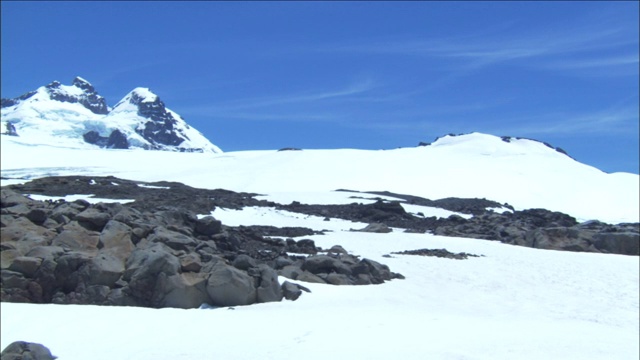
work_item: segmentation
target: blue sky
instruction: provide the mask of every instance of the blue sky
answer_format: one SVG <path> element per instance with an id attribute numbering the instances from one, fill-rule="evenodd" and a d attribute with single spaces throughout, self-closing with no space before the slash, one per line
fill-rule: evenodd
<path id="1" fill-rule="evenodd" d="M 563 148 L 578 160 L 606 171 L 639 172 L 639 2 L 15 2 L 1 1 L 1 97 L 15 97 L 57 79 L 67 85 L 78 75 L 90 81 L 112 106 L 135 87 L 149 87 L 171 108 L 225 151 L 290 147 L 385 149 L 413 146 L 448 133 L 478 132 L 535 138 Z"/>

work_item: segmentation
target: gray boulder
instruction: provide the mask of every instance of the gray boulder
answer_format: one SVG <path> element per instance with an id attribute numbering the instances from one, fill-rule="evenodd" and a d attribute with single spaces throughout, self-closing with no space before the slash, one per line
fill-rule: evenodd
<path id="1" fill-rule="evenodd" d="M 93 257 L 87 253 L 74 251 L 66 253 L 57 258 L 55 262 L 54 278 L 56 279 L 56 285 L 61 288 L 63 292 L 67 293 L 75 290 L 82 281 L 81 276 L 81 270 L 83 270 L 84 266 L 91 261 Z"/>
<path id="2" fill-rule="evenodd" d="M 52 245 L 75 251 L 84 251 L 88 253 L 96 253 L 98 249 L 99 238 L 100 234 L 99 232 L 87 229 L 81 225 L 77 221 L 73 221 L 64 226 L 62 232 L 55 237 L 52 241 Z"/>
<path id="3" fill-rule="evenodd" d="M 190 246 L 196 246 L 196 240 L 186 235 L 179 232 L 173 231 L 159 225 L 148 237 L 148 239 L 151 243 L 156 242 L 162 243 L 168 246 L 173 249 L 178 250 L 186 250 Z"/>
<path id="4" fill-rule="evenodd" d="M 47 212 L 45 209 L 39 208 L 34 208 L 29 211 L 25 216 L 31 221 L 35 224 L 40 225 L 42 225 L 47 219 Z"/>
<path id="5" fill-rule="evenodd" d="M 258 286 L 256 290 L 257 302 L 261 303 L 266 302 L 270 302 L 281 301 L 283 297 L 282 287 L 278 281 L 278 275 L 276 271 L 268 266 L 261 263 L 255 270 L 257 271 Z"/>
<path id="6" fill-rule="evenodd" d="M 112 287 L 116 282 L 121 277 L 125 270 L 124 260 L 121 259 L 109 253 L 102 252 L 102 249 L 96 256 L 89 261 L 83 270 L 83 274 L 87 285 L 100 285 Z"/>
<path id="7" fill-rule="evenodd" d="M 311 292 L 309 289 L 303 286 L 289 282 L 290 281 L 286 281 L 281 285 L 282 289 L 283 295 L 285 299 L 294 301 L 298 299 L 301 295 L 303 291 L 307 292 Z"/>
<path id="8" fill-rule="evenodd" d="M 353 285 L 353 281 L 347 276 L 343 274 L 331 273 L 326 276 L 325 281 L 330 284 L 335 285 Z"/>
<path id="9" fill-rule="evenodd" d="M 593 238 L 595 247 L 604 252 L 628 255 L 640 255 L 640 237 L 638 233 L 624 232 L 611 232 L 607 233 L 597 233 Z"/>
<path id="10" fill-rule="evenodd" d="M 173 275 L 166 278 L 166 282 L 163 286 L 166 291 L 161 306 L 188 309 L 193 308 L 197 308 L 204 303 L 210 303 L 211 301 L 207 291 L 207 282 L 208 274 L 188 272 L 180 274 Z"/>
<path id="11" fill-rule="evenodd" d="M 103 253 L 108 253 L 124 261 L 130 256 L 135 247 L 131 239 L 132 229 L 127 225 L 121 222 L 113 220 L 110 220 L 103 229 L 99 236 L 98 245 Z"/>
<path id="12" fill-rule="evenodd" d="M 101 231 L 104 227 L 109 221 L 111 217 L 109 213 L 98 210 L 96 207 L 90 207 L 76 215 L 75 220 L 88 223 L 94 226 L 94 230 Z"/>
<path id="13" fill-rule="evenodd" d="M 257 264 L 256 260 L 249 256 L 245 254 L 240 254 L 235 258 L 233 262 L 233 266 L 241 270 L 245 270 L 245 271 L 249 269 L 257 266 Z"/>
<path id="14" fill-rule="evenodd" d="M 320 277 L 308 271 L 303 271 L 302 273 L 297 276 L 295 280 L 311 283 L 317 283 L 326 284 L 326 281 L 324 280 Z"/>
<path id="15" fill-rule="evenodd" d="M 36 246 L 29 251 L 26 256 L 38 258 L 45 260 L 46 259 L 54 259 L 58 257 L 64 253 L 64 249 L 58 246 Z"/>
<path id="16" fill-rule="evenodd" d="M 217 234 L 222 231 L 222 223 L 218 220 L 217 220 L 212 216 L 206 216 L 196 221 L 195 230 L 196 232 L 206 236 Z"/>
<path id="17" fill-rule="evenodd" d="M 189 253 L 179 258 L 180 263 L 182 272 L 196 272 L 196 273 L 200 271 L 202 267 L 202 262 L 200 256 L 196 253 Z"/>
<path id="18" fill-rule="evenodd" d="M 337 259 L 326 255 L 317 255 L 313 256 L 310 256 L 306 258 L 302 266 L 302 270 L 306 270 L 314 274 L 325 273 L 331 273 L 333 272 L 347 275 L 351 275 L 352 271 L 348 266 Z"/>
<path id="19" fill-rule="evenodd" d="M 356 231 L 362 232 L 381 233 L 389 233 L 393 230 L 386 225 L 382 223 L 373 223 L 371 224 L 370 224 L 364 228 Z"/>
<path id="20" fill-rule="evenodd" d="M 129 258 L 126 263 L 126 269 L 122 276 L 123 280 L 128 282 L 128 290 L 131 295 L 143 304 L 154 307 L 158 307 L 162 305 L 164 295 L 166 292 L 163 281 L 170 277 L 179 273 L 180 265 L 178 258 L 171 254 L 169 249 L 161 244 L 153 244 L 145 249 L 136 249 Z"/>
<path id="21" fill-rule="evenodd" d="M 30 278 L 33 277 L 42 262 L 42 258 L 32 257 L 28 257 L 22 256 L 24 257 L 18 257 L 14 259 L 9 269 L 13 271 L 19 272 Z"/>
<path id="22" fill-rule="evenodd" d="M 3 227 L 0 233 L 0 241 L 5 247 L 8 246 L 13 248 L 24 255 L 33 247 L 50 245 L 53 238 L 57 236 L 57 233 L 49 229 L 36 225 L 25 217 L 19 217 L 10 222 L 7 226 Z"/>
<path id="23" fill-rule="evenodd" d="M 256 302 L 257 296 L 254 282 L 254 278 L 250 276 L 245 272 L 225 264 L 220 261 L 215 264 L 211 269 L 209 278 L 207 284 L 207 291 L 214 306 L 221 306 L 248 305 Z"/>
<path id="24" fill-rule="evenodd" d="M 3 208 L 14 206 L 20 204 L 33 204 L 37 202 L 13 190 L 7 189 L 0 189 L 0 206 Z"/>
<path id="25" fill-rule="evenodd" d="M 49 349 L 42 344 L 22 341 L 17 341 L 8 345 L 0 354 L 0 359 L 5 360 L 55 360 L 57 357 L 53 355 Z"/>

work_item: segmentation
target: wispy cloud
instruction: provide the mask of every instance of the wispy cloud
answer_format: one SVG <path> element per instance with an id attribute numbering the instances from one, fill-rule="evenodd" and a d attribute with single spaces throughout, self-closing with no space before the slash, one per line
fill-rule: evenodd
<path id="1" fill-rule="evenodd" d="M 589 134 L 628 135 L 637 137 L 638 132 L 639 118 L 637 105 L 630 105 L 627 100 L 609 108 L 594 112 L 555 112 L 533 115 L 517 119 L 511 118 L 511 122 L 516 122 L 523 125 L 508 127 L 503 127 L 499 129 L 488 129 L 489 132 L 497 133 L 528 135 L 574 135 Z"/>
<path id="2" fill-rule="evenodd" d="M 375 87 L 374 80 L 367 79 L 362 81 L 350 84 L 342 88 L 330 90 L 318 91 L 308 91 L 302 94 L 283 94 L 274 96 L 254 98 L 244 99 L 240 99 L 217 105 L 217 107 L 227 110 L 234 110 L 266 107 L 278 105 L 301 103 L 309 103 L 332 99 L 349 97 L 367 92 Z"/>
<path id="3" fill-rule="evenodd" d="M 557 69 L 580 70 L 610 69 L 616 67 L 623 67 L 628 69 L 632 73 L 637 73 L 640 60 L 638 53 L 626 55 L 612 56 L 593 58 L 577 58 L 552 62 L 548 64 L 548 67 Z"/>
<path id="4" fill-rule="evenodd" d="M 596 26 L 592 24 L 581 24 L 572 26 L 538 29 L 532 29 L 527 32 L 508 31 L 503 29 L 499 32 L 476 34 L 445 38 L 412 39 L 398 38 L 364 43 L 336 44 L 319 47 L 317 51 L 326 52 L 363 53 L 385 55 L 399 55 L 446 58 L 459 61 L 457 67 L 463 66 L 470 69 L 479 68 L 506 62 L 528 59 L 546 60 L 571 55 L 580 55 L 575 66 L 606 66 L 627 65 L 634 57 L 617 57 L 582 59 L 583 54 L 598 52 L 637 45 L 638 37 L 630 36 L 628 27 L 607 22 Z M 570 62 L 559 65 L 569 67 Z"/>
<path id="5" fill-rule="evenodd" d="M 338 123 L 345 120 L 343 116 L 335 113 L 283 113 L 247 112 L 216 112 L 209 115 L 228 120 L 262 121 L 267 121 L 271 122 L 275 121 L 286 122 L 325 122 L 323 123 L 332 122 Z"/>
<path id="6" fill-rule="evenodd" d="M 188 116 L 204 116 L 231 119 L 258 121 L 296 121 L 319 122 L 335 122 L 344 121 L 344 115 L 337 112 L 328 112 L 324 110 L 318 110 L 327 101 L 347 100 L 352 101 L 391 101 L 406 94 L 390 94 L 375 96 L 366 94 L 377 86 L 373 79 L 368 78 L 363 80 L 349 84 L 340 88 L 311 91 L 306 91 L 302 93 L 292 93 L 261 97 L 238 99 L 225 102 L 219 102 L 204 106 L 183 107 L 181 111 Z"/>

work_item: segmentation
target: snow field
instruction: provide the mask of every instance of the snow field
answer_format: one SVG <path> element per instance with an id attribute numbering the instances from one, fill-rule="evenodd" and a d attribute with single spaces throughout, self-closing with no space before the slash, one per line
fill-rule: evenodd
<path id="1" fill-rule="evenodd" d="M 62 359 L 142 359 L 173 358 L 280 359 L 297 354 L 312 359 L 352 357 L 362 359 L 422 359 L 426 358 L 449 359 L 635 359 L 638 355 L 638 257 L 560 252 L 523 248 L 487 241 L 401 233 L 379 234 L 337 232 L 309 237 L 322 247 L 340 244 L 353 253 L 382 262 L 406 276 L 406 280 L 394 280 L 381 285 L 350 287 L 303 283 L 313 291 L 297 300 L 211 310 L 150 309 L 117 307 L 11 304 L 2 302 L 2 346 L 19 339 L 45 343 Z M 403 255 L 381 256 L 392 251 L 443 247 L 453 252 L 462 251 L 486 256 L 459 260 Z"/>

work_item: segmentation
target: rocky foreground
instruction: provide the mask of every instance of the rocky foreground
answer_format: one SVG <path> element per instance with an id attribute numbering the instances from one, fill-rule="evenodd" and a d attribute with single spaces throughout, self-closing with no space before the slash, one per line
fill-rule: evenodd
<path id="1" fill-rule="evenodd" d="M 640 230 L 637 223 L 612 225 L 598 222 L 579 223 L 568 215 L 540 209 L 496 213 L 486 209 L 507 206 L 483 199 L 443 199 L 435 201 L 401 194 L 377 193 L 403 199 L 406 203 L 439 207 L 474 216 L 469 219 L 454 215 L 446 219 L 408 214 L 398 201 L 378 201 L 372 204 L 324 205 L 304 205 L 296 202 L 286 205 L 255 199 L 256 194 L 238 193 L 230 191 L 197 189 L 178 183 L 161 182 L 148 184 L 110 177 L 91 177 L 74 176 L 42 178 L 20 185 L 4 187 L 1 191 L 1 300 L 16 302 L 194 308 L 204 305 L 219 307 L 297 299 L 307 288 L 288 282 L 278 283 L 278 275 L 300 281 L 344 285 L 369 285 L 403 277 L 382 264 L 350 254 L 340 245 L 327 249 L 318 248 L 311 239 L 291 239 L 319 233 L 307 228 L 280 228 L 268 226 L 226 226 L 210 215 L 199 219 L 195 214 L 207 214 L 217 207 L 237 209 L 247 206 L 267 206 L 299 213 L 364 222 L 371 224 L 360 231 L 387 232 L 393 227 L 412 232 L 428 232 L 441 235 L 480 238 L 536 248 L 638 255 Z M 77 194 L 93 194 L 99 198 L 135 200 L 126 204 L 114 203 L 91 204 L 84 200 L 46 202 L 29 199 L 21 194 L 43 194 L 54 196 Z M 402 255 L 442 256 L 462 260 L 471 254 L 452 254 L 444 250 L 419 249 L 398 253 Z M 353 192 L 354 201 L 364 194 Z"/>

